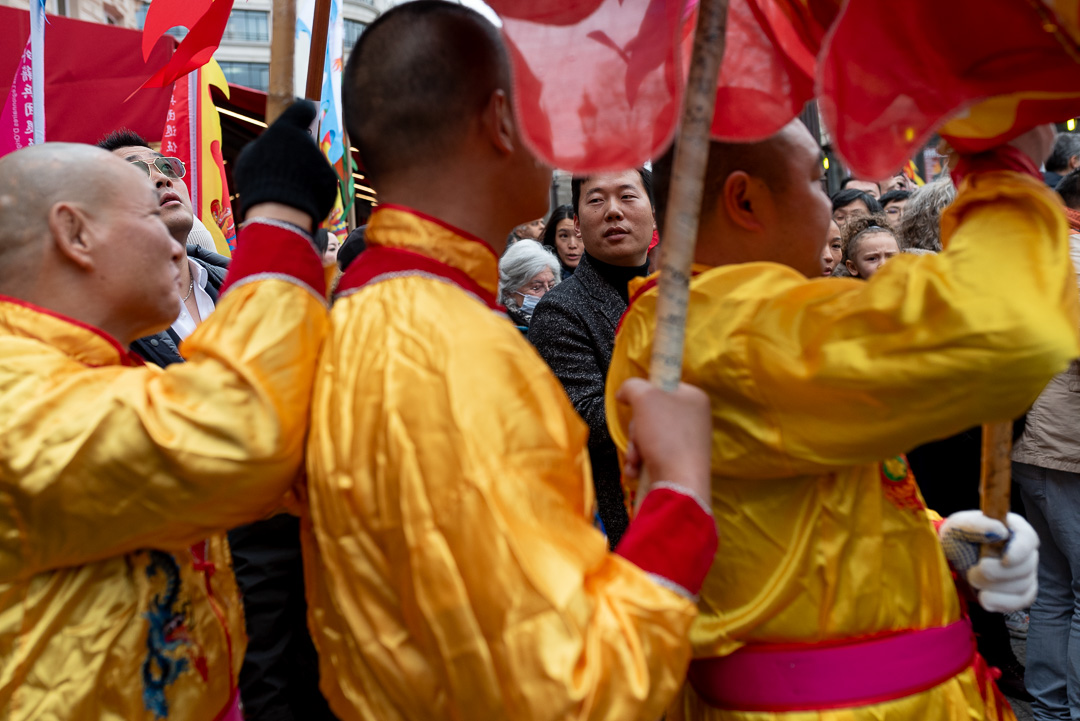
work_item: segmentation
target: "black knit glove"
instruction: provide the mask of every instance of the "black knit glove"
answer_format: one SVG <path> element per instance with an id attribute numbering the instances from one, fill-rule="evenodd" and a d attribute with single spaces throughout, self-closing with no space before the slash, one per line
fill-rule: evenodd
<path id="1" fill-rule="evenodd" d="M 312 217 L 315 227 L 326 218 L 333 207 L 338 189 L 338 177 L 307 130 L 316 115 L 316 106 L 308 100 L 299 100 L 285 110 L 280 117 L 255 140 L 248 144 L 241 153 L 236 163 L 234 177 L 241 205 L 240 217 L 244 218 L 248 210 L 259 203 L 275 202 L 306 212 Z"/>

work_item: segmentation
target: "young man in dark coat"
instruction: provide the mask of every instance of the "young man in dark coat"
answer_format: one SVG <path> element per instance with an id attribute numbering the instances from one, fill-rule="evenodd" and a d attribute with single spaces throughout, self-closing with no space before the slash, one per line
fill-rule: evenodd
<path id="1" fill-rule="evenodd" d="M 643 169 L 573 179 L 572 200 L 576 223 L 586 250 L 573 276 L 545 295 L 535 310 L 528 336 L 564 387 L 573 404 L 590 428 L 588 445 L 600 519 L 613 549 L 628 524 L 616 451 L 608 430 L 604 405 L 605 382 L 618 323 L 628 304 L 627 284 L 632 278 L 647 275 L 649 246 L 656 228 L 651 173 Z"/>

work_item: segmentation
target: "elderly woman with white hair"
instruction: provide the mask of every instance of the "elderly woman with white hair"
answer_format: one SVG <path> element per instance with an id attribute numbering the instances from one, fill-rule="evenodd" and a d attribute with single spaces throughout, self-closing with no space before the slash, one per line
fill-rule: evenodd
<path id="1" fill-rule="evenodd" d="M 499 263 L 499 301 L 506 306 L 510 319 L 519 327 L 527 328 L 537 303 L 545 294 L 559 283 L 561 274 L 558 258 L 548 249 L 535 240 L 523 239 L 507 249 Z"/>

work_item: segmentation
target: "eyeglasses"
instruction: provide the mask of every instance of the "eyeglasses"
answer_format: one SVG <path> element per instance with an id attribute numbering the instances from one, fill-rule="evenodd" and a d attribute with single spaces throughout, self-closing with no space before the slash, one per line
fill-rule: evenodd
<path id="1" fill-rule="evenodd" d="M 522 289 L 529 291 L 530 294 L 537 294 L 541 295 L 546 292 L 552 290 L 556 285 L 554 281 L 546 283 L 541 281 L 532 283 Z"/>
<path id="2" fill-rule="evenodd" d="M 186 173 L 186 169 L 183 163 L 178 158 L 172 157 L 158 157 L 150 163 L 139 160 L 128 161 L 132 164 L 140 168 L 150 177 L 151 173 L 150 168 L 152 164 L 158 171 L 167 178 L 175 180 L 185 177 Z"/>

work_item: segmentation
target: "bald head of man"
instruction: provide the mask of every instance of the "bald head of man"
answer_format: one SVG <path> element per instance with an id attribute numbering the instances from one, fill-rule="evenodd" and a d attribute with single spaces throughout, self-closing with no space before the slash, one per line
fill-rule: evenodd
<path id="1" fill-rule="evenodd" d="M 512 113 L 510 64 L 498 30 L 474 10 L 438 0 L 418 0 L 393 7 L 365 30 L 351 54 L 342 80 L 346 127 L 382 202 L 405 204 L 470 231 L 500 248 L 508 231 L 520 223 L 545 214 L 551 173 L 523 147 Z"/>
<path id="2" fill-rule="evenodd" d="M 167 328 L 179 313 L 177 265 L 184 249 L 172 236 L 162 220 L 158 195 L 144 173 L 106 151 L 84 145 L 49 143 L 26 148 L 0 158 L 0 293 L 33 304 L 105 331 L 126 347 L 132 340 Z"/>
<path id="3" fill-rule="evenodd" d="M 831 204 L 822 184 L 823 172 L 820 148 L 802 123 L 795 119 L 772 137 L 756 143 L 711 142 L 695 260 L 711 266 L 762 261 L 784 264 L 810 277 L 821 275 L 821 258 L 831 217 Z M 672 159 L 670 153 L 658 164 L 658 171 Z M 658 194 L 666 199 L 666 191 Z"/>

